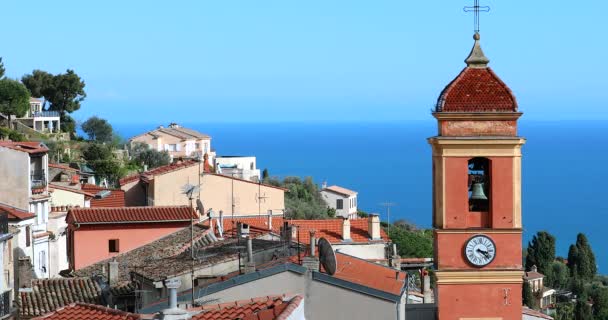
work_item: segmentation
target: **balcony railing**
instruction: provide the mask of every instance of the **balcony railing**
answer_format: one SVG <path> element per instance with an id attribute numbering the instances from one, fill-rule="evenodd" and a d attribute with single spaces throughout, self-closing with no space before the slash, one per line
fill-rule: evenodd
<path id="1" fill-rule="evenodd" d="M 6 291 L 0 295 L 0 318 L 1 318 L 10 314 L 11 314 L 12 308 L 10 298 L 10 291 Z"/>
<path id="2" fill-rule="evenodd" d="M 33 171 L 31 174 L 31 188 L 33 189 L 37 189 L 45 187 L 47 183 L 46 178 L 45 171 L 43 170 L 39 170 L 41 171 Z"/>
<path id="3" fill-rule="evenodd" d="M 32 117 L 36 118 L 37 117 L 60 117 L 60 113 L 57 111 L 40 111 L 38 112 L 34 112 L 32 113 Z"/>

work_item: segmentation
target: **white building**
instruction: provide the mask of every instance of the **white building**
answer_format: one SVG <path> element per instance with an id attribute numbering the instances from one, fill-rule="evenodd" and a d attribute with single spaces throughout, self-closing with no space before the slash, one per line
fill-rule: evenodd
<path id="1" fill-rule="evenodd" d="M 46 111 L 42 110 L 42 100 L 37 98 L 30 98 L 30 108 L 24 117 L 19 118 L 20 122 L 37 131 L 43 133 L 56 133 L 60 132 L 60 113 L 56 111 Z"/>
<path id="2" fill-rule="evenodd" d="M 14 259 L 28 258 L 33 267 L 37 278 L 46 278 L 50 275 L 48 271 L 49 251 L 49 233 L 47 229 L 50 207 L 50 197 L 47 184 L 48 180 L 48 148 L 40 142 L 22 142 L 0 141 L 0 176 L 3 180 L 0 184 L 0 207 L 9 212 L 13 212 L 12 218 L 8 217 L 11 224 L 19 229 L 18 248 L 21 256 Z"/>
<path id="3" fill-rule="evenodd" d="M 256 157 L 252 156 L 219 156 L 215 158 L 214 167 L 217 173 L 241 179 L 258 182 L 261 178 L 260 170 L 256 166 Z"/>
<path id="4" fill-rule="evenodd" d="M 9 315 L 12 311 L 13 289 L 13 282 L 12 277 L 14 269 L 13 264 L 11 260 L 12 256 L 12 245 L 11 245 L 13 234 L 9 231 L 8 222 L 8 213 L 4 212 L 0 210 L 0 265 L 2 272 L 0 279 L 0 319 L 4 319 L 5 316 Z"/>
<path id="5" fill-rule="evenodd" d="M 341 187 L 335 185 L 333 186 L 327 187 L 324 185 L 321 191 L 321 195 L 324 200 L 330 208 L 336 209 L 336 216 L 352 219 L 357 219 L 357 192 Z"/>

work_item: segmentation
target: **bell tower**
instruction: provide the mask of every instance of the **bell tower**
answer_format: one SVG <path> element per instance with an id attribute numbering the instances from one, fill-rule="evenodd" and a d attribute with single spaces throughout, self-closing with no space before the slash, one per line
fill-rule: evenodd
<path id="1" fill-rule="evenodd" d="M 507 86 L 488 66 L 489 62 L 480 47 L 480 35 L 476 31 L 472 50 L 465 61 L 467 65 L 455 79 L 446 86 L 439 96 L 433 115 L 438 120 L 438 135 L 428 139 L 432 149 L 433 185 L 433 219 L 435 248 L 434 256 L 437 283 L 438 320 L 522 319 L 522 231 L 521 208 L 521 148 L 525 140 L 517 135 L 517 121 L 520 115 L 515 97 Z"/>

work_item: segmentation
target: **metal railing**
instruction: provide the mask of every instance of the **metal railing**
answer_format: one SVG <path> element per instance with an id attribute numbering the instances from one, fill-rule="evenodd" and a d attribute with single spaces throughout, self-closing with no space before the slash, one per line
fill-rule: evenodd
<path id="1" fill-rule="evenodd" d="M 45 170 L 40 170 L 38 171 L 32 171 L 31 176 L 31 183 L 32 189 L 45 187 L 47 183 L 46 180 Z"/>
<path id="2" fill-rule="evenodd" d="M 6 291 L 0 295 L 0 318 L 8 315 L 11 314 L 12 308 L 10 298 L 10 291 Z"/>
<path id="3" fill-rule="evenodd" d="M 57 111 L 41 111 L 37 112 L 33 112 L 32 114 L 32 117 L 59 117 L 60 115 L 61 114 Z"/>

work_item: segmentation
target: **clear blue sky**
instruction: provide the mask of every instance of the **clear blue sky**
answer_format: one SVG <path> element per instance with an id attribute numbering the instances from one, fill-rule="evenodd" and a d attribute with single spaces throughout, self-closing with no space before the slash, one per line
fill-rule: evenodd
<path id="1" fill-rule="evenodd" d="M 140 122 L 145 123 L 242 121 L 431 120 L 429 112 L 441 90 L 460 70 L 472 44 L 472 16 L 463 12 L 462 7 L 474 1 L 307 0 L 303 1 L 269 0 L 173 1 L 25 1 L 2 1 L 0 25 L 0 52 L 10 77 L 20 77 L 36 68 L 56 73 L 71 67 L 86 80 L 88 96 L 75 118 L 80 121 L 95 113 L 114 122 Z M 607 2 L 599 0 L 573 2 L 567 1 L 481 0 L 493 10 L 481 16 L 482 45 L 494 69 L 515 92 L 527 120 L 608 119 L 608 41 Z"/>

